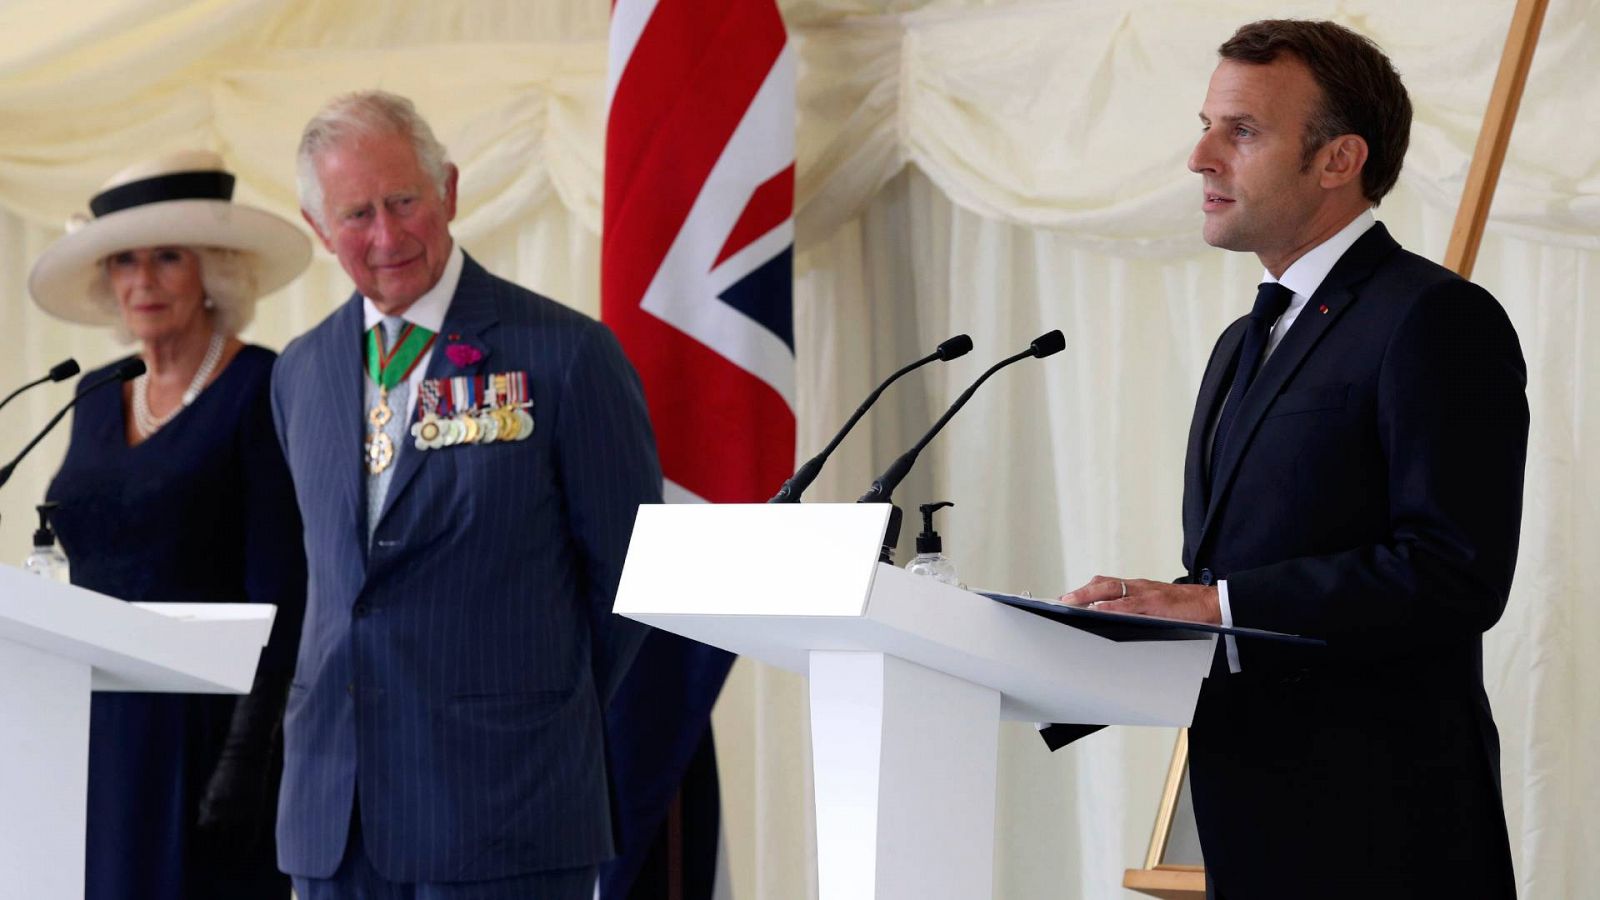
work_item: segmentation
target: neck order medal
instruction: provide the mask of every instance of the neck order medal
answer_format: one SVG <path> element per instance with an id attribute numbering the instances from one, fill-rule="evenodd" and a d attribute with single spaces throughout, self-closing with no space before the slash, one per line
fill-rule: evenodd
<path id="1" fill-rule="evenodd" d="M 369 429 L 364 442 L 364 461 L 368 472 L 375 475 L 384 471 L 394 460 L 397 451 L 393 440 L 384 429 L 393 419 L 395 414 L 388 401 L 389 391 L 406 380 L 435 340 L 436 333 L 407 322 L 392 348 L 383 347 L 382 326 L 374 326 L 366 334 L 366 372 L 380 391 L 378 401 L 368 412 Z"/>

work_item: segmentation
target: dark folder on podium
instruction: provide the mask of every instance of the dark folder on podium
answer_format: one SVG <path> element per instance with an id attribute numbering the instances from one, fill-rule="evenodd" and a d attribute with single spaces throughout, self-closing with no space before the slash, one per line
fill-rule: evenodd
<path id="1" fill-rule="evenodd" d="M 1055 600 L 1045 600 L 997 592 L 979 591 L 982 595 L 1001 603 L 1045 617 L 1112 641 L 1200 640 L 1211 634 L 1230 635 L 1237 637 L 1268 640 L 1310 646 L 1325 646 L 1327 642 L 1318 639 L 1244 627 L 1233 627 L 1158 617 L 1101 611 L 1067 605 Z"/>

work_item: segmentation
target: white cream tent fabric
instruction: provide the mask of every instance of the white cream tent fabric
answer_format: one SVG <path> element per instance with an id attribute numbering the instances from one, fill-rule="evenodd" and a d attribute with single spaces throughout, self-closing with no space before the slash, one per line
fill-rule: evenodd
<path id="1" fill-rule="evenodd" d="M 1215 333 L 1243 309 L 1260 269 L 1251 259 L 1208 249 L 1198 240 L 1197 179 L 1183 169 L 1216 45 L 1239 23 L 1264 16 L 1334 17 L 1375 37 L 1393 56 L 1412 90 L 1417 122 L 1402 184 L 1378 214 L 1413 249 L 1440 258 L 1513 7 L 1510 0 L 1391 2 L 893 2 L 793 0 L 782 5 L 801 54 L 797 285 L 801 453 L 814 452 L 880 375 L 959 330 L 974 334 L 975 356 L 899 385 L 808 496 L 849 500 L 982 368 L 1051 326 L 1067 332 L 1068 353 L 999 376 L 930 449 L 900 495 L 903 504 L 952 498 L 945 539 L 969 583 L 1054 593 L 1104 571 L 1165 578 L 1178 573 L 1180 465 L 1193 391 Z M 241 176 L 240 197 L 294 216 L 293 151 L 300 124 L 333 92 L 378 85 L 413 96 L 464 169 L 458 237 L 491 267 L 593 314 L 597 307 L 607 5 L 594 0 L 295 3 L 161 0 L 11 0 L 0 11 L 0 322 L 0 389 L 26 381 L 69 353 L 91 366 L 122 352 L 106 337 L 44 318 L 25 297 L 27 267 L 103 179 L 133 159 L 183 145 L 218 149 Z M 1591 599 L 1600 588 L 1600 390 L 1600 325 L 1592 308 L 1600 278 L 1600 0 L 1552 0 L 1476 275 L 1511 311 L 1529 360 L 1533 417 L 1521 562 L 1510 609 L 1487 640 L 1486 676 L 1502 733 L 1505 795 L 1521 887 L 1527 897 L 1580 897 L 1600 882 L 1595 746 L 1600 746 L 1600 613 Z M 1172 733 L 1112 729 L 1053 756 L 1020 724 L 1003 730 L 997 896 L 1116 898 L 1122 868 L 1141 861 Z M 717 711 L 730 861 L 739 898 L 803 898 L 815 894 L 803 681 L 741 662 Z M 349 288 L 333 260 L 321 253 L 305 279 L 264 303 L 248 337 L 276 348 L 329 312 Z M 32 511 L 65 447 L 65 427 L 24 463 L 3 494 L 0 554 L 25 555 Z M 2 413 L 9 456 L 68 394 L 43 387 Z"/>

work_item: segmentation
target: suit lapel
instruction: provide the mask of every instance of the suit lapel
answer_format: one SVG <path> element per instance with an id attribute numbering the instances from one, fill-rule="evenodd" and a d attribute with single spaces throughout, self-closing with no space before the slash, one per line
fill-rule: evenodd
<path id="1" fill-rule="evenodd" d="M 1219 340 L 1201 383 L 1190 428 L 1186 460 L 1183 524 L 1185 535 L 1196 534 L 1203 522 L 1211 491 L 1208 483 L 1207 438 L 1219 404 L 1231 380 L 1234 364 L 1244 332 L 1243 318 L 1227 329 Z"/>
<path id="2" fill-rule="evenodd" d="M 498 321 L 495 311 L 495 286 L 488 273 L 468 255 L 464 260 L 461 277 L 432 351 L 424 377 L 429 379 L 478 374 L 484 370 L 488 355 L 482 335 Z M 378 521 L 379 526 L 389 514 L 426 461 L 442 451 L 418 450 L 408 433 L 401 446 L 395 470 Z M 457 366 L 449 349 L 452 344 L 465 344 L 479 350 L 478 358 L 468 365 Z"/>
<path id="3" fill-rule="evenodd" d="M 363 402 L 365 387 L 362 302 L 357 294 L 338 311 L 330 337 L 319 351 L 322 357 L 320 368 L 328 382 L 316 387 L 328 395 L 331 401 L 326 404 L 317 404 L 328 416 L 321 429 L 337 447 L 362 448 L 365 437 Z M 337 466 L 333 475 L 338 498 L 338 508 L 347 521 L 336 533 L 352 535 L 363 562 L 366 554 L 365 529 L 366 469 L 353 448 L 349 453 L 349 463 Z"/>
<path id="4" fill-rule="evenodd" d="M 1195 547 L 1200 546 L 1237 474 L 1240 463 L 1268 408 L 1323 337 L 1358 298 L 1357 288 L 1369 278 L 1374 267 L 1399 247 L 1382 224 L 1376 224 L 1343 255 L 1296 318 L 1293 325 L 1257 375 L 1234 418 L 1222 460 L 1217 467 L 1217 480 L 1209 492 L 1203 527 Z"/>

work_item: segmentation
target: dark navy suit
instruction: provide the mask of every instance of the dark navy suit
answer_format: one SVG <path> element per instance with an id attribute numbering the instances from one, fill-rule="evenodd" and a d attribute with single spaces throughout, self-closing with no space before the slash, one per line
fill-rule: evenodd
<path id="1" fill-rule="evenodd" d="M 1524 364 L 1516 334 L 1498 303 L 1485 291 L 1401 247 L 1377 224 L 1346 251 L 1263 366 L 1236 414 L 1214 484 L 1208 483 L 1208 436 L 1232 379 L 1246 320 L 1237 321 L 1219 338 L 1203 379 L 1190 431 L 1183 508 L 1185 582 L 1227 581 L 1233 624 L 1324 638 L 1326 649 L 1240 639 L 1240 674 L 1228 674 L 1222 651 L 1203 686 L 1189 740 L 1194 809 L 1209 876 L 1226 899 L 1330 897 L 1514 896 L 1514 887 L 1499 781 L 1498 738 L 1483 685 L 1481 635 L 1499 619 L 1507 600 L 1517 552 L 1528 422 Z M 1078 726 L 1056 726 L 1044 735 L 1054 747 L 1083 733 Z"/>
<path id="2" fill-rule="evenodd" d="M 602 712 L 642 637 L 642 627 L 610 613 L 637 505 L 660 500 L 661 478 L 640 385 L 610 331 L 591 319 L 489 274 L 468 257 L 426 373 L 427 377 L 510 371 L 527 372 L 535 428 L 529 440 L 421 451 L 405 442 L 369 549 L 366 522 L 361 298 L 356 296 L 285 350 L 275 369 L 272 391 L 275 418 L 303 516 L 310 579 L 306 623 L 286 718 L 286 765 L 278 829 L 280 865 L 291 874 L 327 879 L 341 865 L 356 803 L 365 851 L 381 877 L 400 882 L 476 881 L 593 864 L 612 855 Z M 443 348 L 458 340 L 481 349 L 485 358 L 459 369 Z"/>

